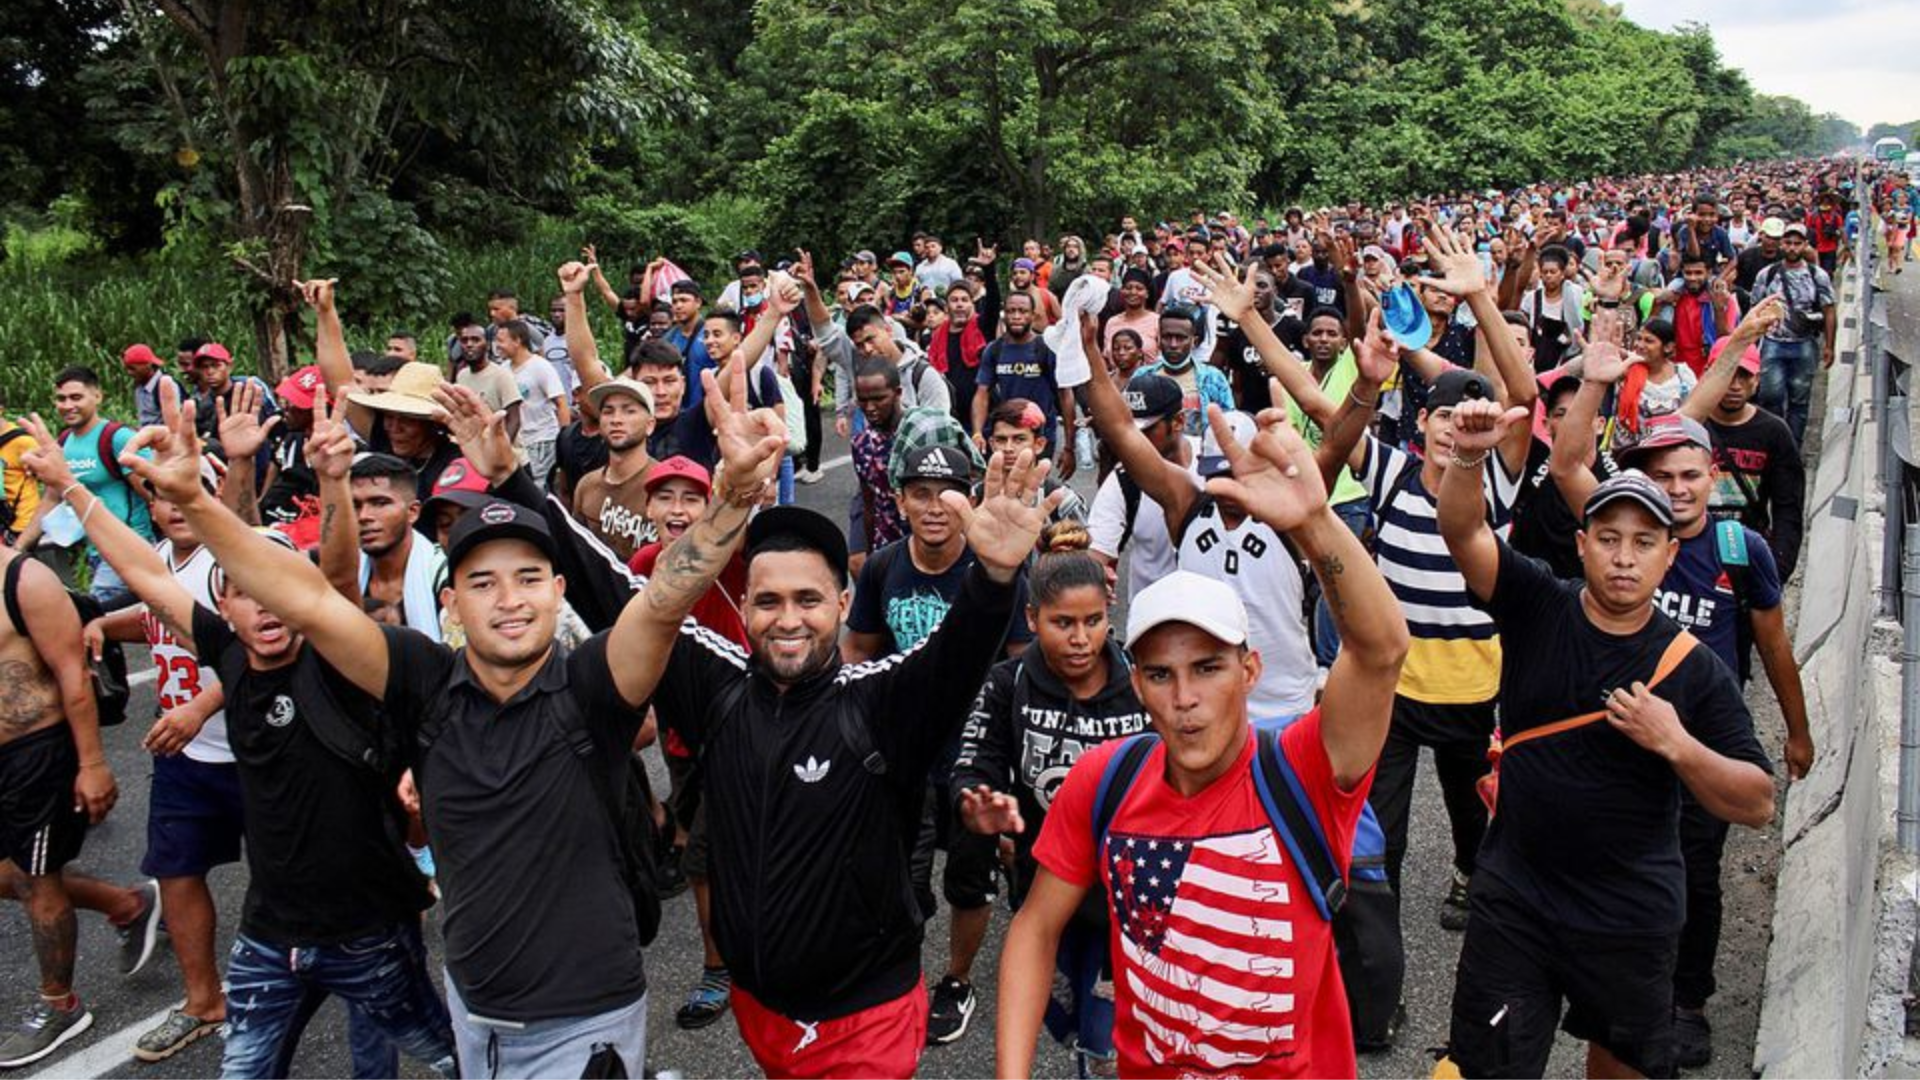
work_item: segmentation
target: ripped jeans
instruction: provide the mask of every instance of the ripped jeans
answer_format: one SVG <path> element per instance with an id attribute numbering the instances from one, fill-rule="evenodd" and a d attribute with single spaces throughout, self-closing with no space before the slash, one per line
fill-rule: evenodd
<path id="1" fill-rule="evenodd" d="M 228 1014 L 222 1076 L 228 1078 L 286 1077 L 299 1038 L 310 1019 L 330 994 L 340 996 L 355 1015 L 404 1052 L 446 1077 L 457 1076 L 453 1038 L 448 1012 L 429 976 L 421 931 L 417 922 L 332 946 L 284 947 L 265 943 L 242 934 L 236 937 L 228 967 Z"/>

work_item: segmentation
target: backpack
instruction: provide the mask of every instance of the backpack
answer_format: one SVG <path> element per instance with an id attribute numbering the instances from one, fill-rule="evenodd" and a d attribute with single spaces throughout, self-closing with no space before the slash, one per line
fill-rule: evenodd
<path id="1" fill-rule="evenodd" d="M 1726 571 L 1735 596 L 1737 616 L 1736 624 L 1736 654 L 1739 659 L 1737 674 L 1743 686 L 1752 675 L 1751 647 L 1753 642 L 1751 591 L 1751 565 L 1745 527 L 1738 519 L 1721 519 L 1714 523 L 1716 550 L 1722 569 Z"/>
<path id="2" fill-rule="evenodd" d="M 654 801 L 644 762 L 636 753 L 626 753 L 618 791 L 599 761 L 600 749 L 579 708 L 562 709 L 549 722 L 572 757 L 578 760 L 604 814 L 613 826 L 619 850 L 621 878 L 633 906 L 639 943 L 644 947 L 656 940 L 662 921 L 659 856 L 671 843 L 674 825 L 670 819 L 664 829 L 653 821 L 651 810 Z M 413 767 L 417 784 L 424 793 L 426 785 L 425 764 L 429 751 L 444 729 L 439 718 L 431 713 L 416 732 L 416 754 Z"/>
<path id="3" fill-rule="evenodd" d="M 1134 532 L 1135 520 L 1141 505 L 1143 492 L 1137 481 L 1133 480 L 1123 467 L 1117 467 L 1118 485 L 1122 495 L 1124 506 L 1123 528 L 1114 553 L 1117 556 L 1124 552 Z"/>
<path id="4" fill-rule="evenodd" d="M 10 539 L 17 534 L 18 508 L 19 496 L 6 502 L 7 515 L 4 521 L 0 521 L 0 531 L 4 531 Z M 16 426 L 0 434 L 0 450 L 19 438 L 26 437 L 29 433 L 22 427 Z M 0 461 L 0 475 L 4 475 L 5 463 Z M 28 475 L 25 482 L 33 483 L 32 477 Z M 26 488 L 23 483 L 20 495 L 24 495 Z"/>
<path id="5" fill-rule="evenodd" d="M 1296 773 L 1280 748 L 1279 726 L 1257 724 L 1254 784 L 1272 829 L 1301 873 L 1316 912 L 1331 925 L 1357 1047 L 1368 1049 L 1386 1046 L 1393 1036 L 1406 967 L 1398 900 L 1387 876 L 1385 836 L 1369 803 L 1362 805 L 1347 877 L 1343 878 Z M 1160 736 L 1150 731 L 1128 737 L 1106 764 L 1096 791 L 1092 821 L 1096 856 L 1103 859 L 1111 822 Z"/>
<path id="6" fill-rule="evenodd" d="M 113 441 L 118 432 L 124 429 L 124 425 L 112 420 L 107 420 L 102 426 L 97 438 L 96 452 L 98 459 L 109 475 L 116 482 L 125 483 L 127 478 L 124 468 L 113 452 Z M 61 446 L 65 447 L 73 433 L 70 429 L 59 434 L 58 441 Z"/>
<path id="7" fill-rule="evenodd" d="M 100 659 L 88 658 L 90 680 L 96 703 L 98 725 L 102 728 L 116 726 L 125 721 L 131 694 L 124 651 L 119 643 L 109 641 L 103 643 Z M 20 555 L 10 561 L 4 572 L 4 605 L 15 632 L 26 638 L 29 632 L 17 595 L 19 578 L 28 556 Z M 99 602 L 90 595 L 67 589 L 68 594 L 83 625 L 103 616 L 105 612 Z"/>

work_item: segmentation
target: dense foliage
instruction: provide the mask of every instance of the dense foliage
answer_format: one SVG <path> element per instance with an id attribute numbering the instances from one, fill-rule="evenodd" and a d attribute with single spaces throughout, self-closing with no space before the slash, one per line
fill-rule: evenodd
<path id="1" fill-rule="evenodd" d="M 914 227 L 1010 240 L 1094 229 L 1126 212 L 1168 217 L 1198 207 L 1262 208 L 1826 152 L 1859 139 L 1858 129 L 1792 99 L 1759 95 L 1721 60 L 1706 27 L 1647 31 L 1599 0 L 1012 0 L 986 5 L 903 0 L 227 0 L 18 0 L 0 7 L 0 219 L 7 223 L 5 292 L 79 279 L 91 289 L 178 278 L 212 294 L 196 311 L 176 291 L 148 290 L 134 315 L 83 335 L 89 348 L 246 319 L 261 366 L 281 371 L 298 346 L 296 276 L 319 272 L 351 280 L 352 313 L 379 325 L 425 322 L 472 303 L 472 252 L 558 248 L 592 237 L 619 260 L 662 251 L 706 274 L 741 247 L 813 246 L 834 254 L 900 239 Z M 32 341 L 68 362 L 79 343 L 16 324 L 26 305 L 0 303 L 0 342 Z M 71 291 L 46 299 L 90 314 Z"/>

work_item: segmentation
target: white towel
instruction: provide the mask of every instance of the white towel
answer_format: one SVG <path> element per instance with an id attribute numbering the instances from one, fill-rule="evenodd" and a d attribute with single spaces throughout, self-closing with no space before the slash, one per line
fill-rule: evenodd
<path id="1" fill-rule="evenodd" d="M 1056 357 L 1056 382 L 1062 388 L 1074 388 L 1091 380 L 1091 363 L 1082 346 L 1080 324 L 1082 318 L 1097 315 L 1107 304 L 1109 287 L 1107 282 L 1091 274 L 1082 274 L 1069 285 L 1062 302 L 1062 317 L 1043 333 L 1043 338 Z"/>
<path id="2" fill-rule="evenodd" d="M 406 625 L 426 635 L 436 642 L 443 641 L 438 592 L 445 566 L 445 557 L 441 549 L 416 531 L 412 537 L 403 579 L 403 604 Z M 371 559 L 363 553 L 359 576 L 361 589 L 364 596 L 372 569 Z"/>

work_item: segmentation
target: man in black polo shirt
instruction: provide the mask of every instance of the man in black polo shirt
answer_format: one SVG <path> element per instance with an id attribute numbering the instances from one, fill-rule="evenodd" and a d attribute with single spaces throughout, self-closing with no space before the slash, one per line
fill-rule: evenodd
<path id="1" fill-rule="evenodd" d="M 784 425 L 773 412 L 746 410 L 744 371 L 737 371 L 729 394 L 708 386 L 708 412 L 719 431 L 726 469 L 712 509 L 666 552 L 648 586 L 625 605 L 614 625 L 571 653 L 553 641 L 565 582 L 554 573 L 554 539 L 541 515 L 496 499 L 466 512 L 450 533 L 444 606 L 467 638 L 458 653 L 406 628 L 383 627 L 331 589 L 308 560 L 257 535 L 200 489 L 191 408 L 140 437 L 156 454 L 139 475 L 179 506 L 237 587 L 272 608 L 281 636 L 303 635 L 344 682 L 381 700 L 396 744 L 409 752 L 444 891 L 448 990 L 462 1072 L 467 1075 L 593 1075 L 639 1074 L 644 1062 L 645 990 L 638 916 L 615 819 L 596 789 L 607 786 L 619 802 L 633 740 L 684 617 L 725 565 L 785 449 Z M 497 413 L 467 454 L 484 474 L 513 452 Z M 282 710 L 277 697 L 268 708 L 269 723 Z"/>

